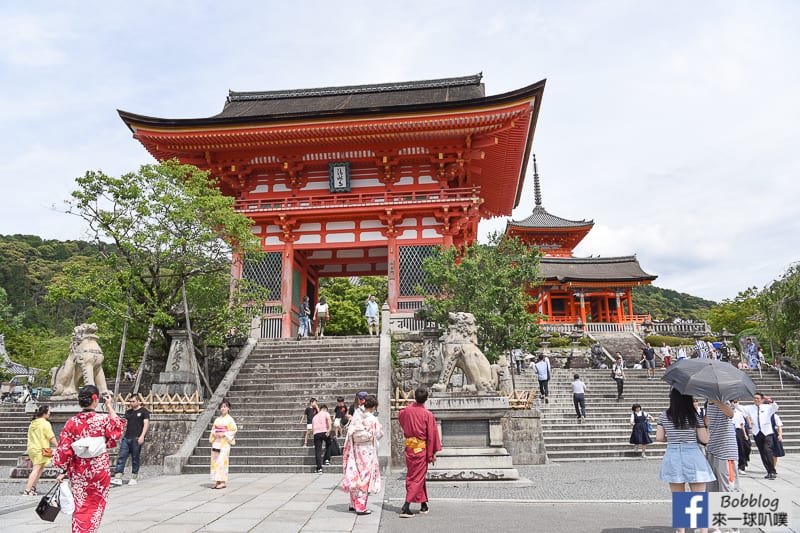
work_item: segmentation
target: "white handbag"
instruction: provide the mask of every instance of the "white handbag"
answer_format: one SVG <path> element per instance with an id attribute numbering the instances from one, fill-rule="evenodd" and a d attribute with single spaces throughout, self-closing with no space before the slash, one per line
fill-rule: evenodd
<path id="1" fill-rule="evenodd" d="M 72 448 L 75 454 L 79 457 L 86 459 L 92 458 L 100 455 L 106 452 L 106 444 L 105 437 L 99 436 L 101 437 L 86 437 L 78 440 L 72 443 Z"/>

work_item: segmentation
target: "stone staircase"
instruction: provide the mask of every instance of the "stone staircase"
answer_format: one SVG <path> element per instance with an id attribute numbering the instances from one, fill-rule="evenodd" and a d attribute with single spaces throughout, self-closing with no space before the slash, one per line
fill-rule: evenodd
<path id="1" fill-rule="evenodd" d="M 655 418 L 668 407 L 669 384 L 659 379 L 665 370 L 657 369 L 657 381 L 648 381 L 644 370 L 627 370 L 623 401 L 616 402 L 616 385 L 611 379 L 609 370 L 582 369 L 578 370 L 554 369 L 550 383 L 550 402 L 542 406 L 543 416 L 543 432 L 548 458 L 552 461 L 588 461 L 615 458 L 637 458 L 641 456 L 634 445 L 629 444 L 631 428 L 629 421 L 632 403 L 638 403 Z M 800 385 L 785 381 L 782 391 L 777 373 L 771 370 L 764 370 L 762 379 L 757 371 L 748 371 L 758 389 L 771 397 L 781 405 L 779 414 L 784 424 L 784 446 L 787 454 L 800 452 Z M 577 423 L 573 405 L 570 383 L 576 371 L 587 385 L 587 420 L 582 424 Z M 515 376 L 518 388 L 536 388 L 538 397 L 538 384 L 532 372 L 528 371 L 521 376 Z M 658 457 L 664 454 L 665 444 L 653 441 L 647 448 L 647 456 Z M 752 401 L 748 399 L 744 404 L 749 405 Z"/>
<path id="2" fill-rule="evenodd" d="M 309 447 L 303 447 L 306 423 L 301 418 L 310 398 L 315 397 L 320 405 L 326 403 L 331 413 L 336 403 L 336 396 L 343 396 L 347 405 L 351 404 L 356 393 L 363 390 L 376 394 L 378 383 L 379 337 L 360 336 L 356 337 L 328 337 L 317 340 L 264 339 L 260 341 L 242 368 L 227 397 L 232 405 L 231 414 L 239 427 L 230 462 L 230 471 L 241 473 L 309 473 L 315 470 L 313 439 L 309 439 Z M 183 469 L 184 473 L 208 473 L 210 457 L 209 430 L 206 431 Z M 325 471 L 341 471 L 341 457 L 334 457 Z M 379 406 L 386 410 L 390 406 Z"/>
<path id="3" fill-rule="evenodd" d="M 26 454 L 28 427 L 32 419 L 32 414 L 25 414 L 25 406 L 22 404 L 0 403 L 0 466 L 16 466 L 19 457 Z"/>
<path id="4" fill-rule="evenodd" d="M 613 357 L 618 350 L 621 353 L 628 367 L 632 367 L 633 364 L 641 360 L 641 350 L 644 346 L 640 340 L 633 333 L 627 332 L 616 332 L 614 333 L 592 333 L 591 336 L 605 348 L 609 355 Z M 610 362 L 605 361 L 607 365 Z"/>

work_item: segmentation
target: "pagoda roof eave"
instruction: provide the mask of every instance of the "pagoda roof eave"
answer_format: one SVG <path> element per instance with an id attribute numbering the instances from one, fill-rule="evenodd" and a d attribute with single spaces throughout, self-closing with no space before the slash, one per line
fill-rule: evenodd
<path id="1" fill-rule="evenodd" d="M 169 129 L 226 127 L 259 124 L 268 125 L 273 123 L 300 122 L 311 120 L 340 119 L 360 117 L 402 115 L 412 112 L 455 111 L 516 103 L 526 100 L 535 99 L 535 115 L 533 123 L 538 115 L 540 100 L 547 79 L 513 91 L 495 95 L 464 100 L 396 105 L 370 107 L 351 109 L 334 109 L 310 112 L 296 112 L 262 115 L 230 116 L 215 116 L 203 118 L 161 118 L 138 114 L 119 109 L 117 113 L 133 133 L 137 127 Z"/>

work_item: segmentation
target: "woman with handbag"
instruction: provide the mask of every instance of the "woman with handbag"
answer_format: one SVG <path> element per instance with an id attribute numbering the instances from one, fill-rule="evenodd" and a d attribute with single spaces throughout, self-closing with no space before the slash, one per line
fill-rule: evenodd
<path id="1" fill-rule="evenodd" d="M 687 482 L 691 492 L 705 492 L 707 483 L 716 479 L 698 443 L 706 444 L 710 436 L 702 417 L 695 408 L 692 396 L 681 394 L 678 390 L 673 388 L 670 393 L 670 407 L 659 415 L 656 440 L 660 442 L 667 442 L 667 447 L 660 469 L 659 480 L 669 482 L 671 492 L 685 492 Z M 700 533 L 707 533 L 707 528 L 694 530 Z M 684 533 L 684 528 L 679 528 L 675 533 Z"/>
<path id="2" fill-rule="evenodd" d="M 23 495 L 36 496 L 36 484 L 42 473 L 46 465 L 51 462 L 53 453 L 51 446 L 57 446 L 57 441 L 49 421 L 50 415 L 50 408 L 46 404 L 38 407 L 33 419 L 28 429 L 27 444 L 27 452 L 32 466 Z"/>
<path id="3" fill-rule="evenodd" d="M 641 457 L 646 459 L 646 449 L 647 445 L 653 443 L 649 433 L 649 422 L 654 421 L 653 417 L 648 413 L 642 410 L 641 404 L 635 403 L 631 407 L 632 413 L 630 419 L 630 423 L 632 427 L 632 432 L 629 440 L 630 444 L 637 445 L 641 445 Z"/>
<path id="4" fill-rule="evenodd" d="M 93 385 L 87 385 L 79 390 L 78 401 L 83 410 L 67 421 L 60 435 L 60 441 L 53 458 L 53 465 L 63 471 L 56 479 L 61 483 L 67 475 L 70 481 L 75 505 L 72 521 L 72 533 L 93 533 L 98 530 L 107 502 L 110 485 L 110 463 L 107 449 L 115 447 L 124 430 L 125 420 L 118 417 L 114 410 L 111 393 L 104 393 L 103 397 L 107 413 L 96 412 L 100 397 L 99 390 Z"/>
<path id="5" fill-rule="evenodd" d="M 225 489 L 228 478 L 229 461 L 231 446 L 235 444 L 235 436 L 238 429 L 236 423 L 229 413 L 232 404 L 227 400 L 222 400 L 220 407 L 221 416 L 217 417 L 214 421 L 209 440 L 211 444 L 211 477 L 215 484 L 212 489 Z"/>
<path id="6" fill-rule="evenodd" d="M 378 493 L 381 489 L 380 469 L 377 454 L 378 442 L 383 436 L 382 427 L 375 413 L 378 403 L 375 395 L 368 395 L 365 400 L 364 407 L 364 414 L 360 417 L 353 419 L 348 428 L 343 457 L 343 470 L 344 478 L 342 484 L 342 489 L 350 494 L 350 511 L 354 511 L 359 515 L 367 515 L 372 513 L 366 507 L 369 493 Z"/>

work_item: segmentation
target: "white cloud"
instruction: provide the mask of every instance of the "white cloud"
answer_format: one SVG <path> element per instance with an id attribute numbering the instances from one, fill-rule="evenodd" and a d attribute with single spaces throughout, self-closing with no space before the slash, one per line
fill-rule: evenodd
<path id="1" fill-rule="evenodd" d="M 146 0 L 134 4 L 112 5 L 78 2 L 50 3 L 47 10 L 35 3 L 0 6 L 0 158 L 0 233 L 24 232 L 59 238 L 80 238 L 80 226 L 48 208 L 66 198 L 76 176 L 95 168 L 118 174 L 153 161 L 117 117 L 115 109 L 162 117 L 203 117 L 219 113 L 228 90 L 266 90 L 422 79 L 484 72 L 487 95 L 507 91 L 548 78 L 534 145 L 539 160 L 545 208 L 569 219 L 593 218 L 597 224 L 577 252 L 584 255 L 637 255 L 644 269 L 659 276 L 658 285 L 715 299 L 731 297 L 744 288 L 769 282 L 798 256 L 800 232 L 795 198 L 800 197 L 796 132 L 800 116 L 800 70 L 794 67 L 800 48 L 800 5 L 787 1 L 756 4 L 722 1 L 657 4 L 611 1 L 561 3 L 516 1 L 494 8 L 483 2 L 405 2 L 397 4 L 305 2 L 301 4 L 199 1 L 187 6 Z M 534 207 L 529 176 L 515 218 L 525 218 Z M 505 219 L 481 222 L 481 233 L 505 228 Z"/>

